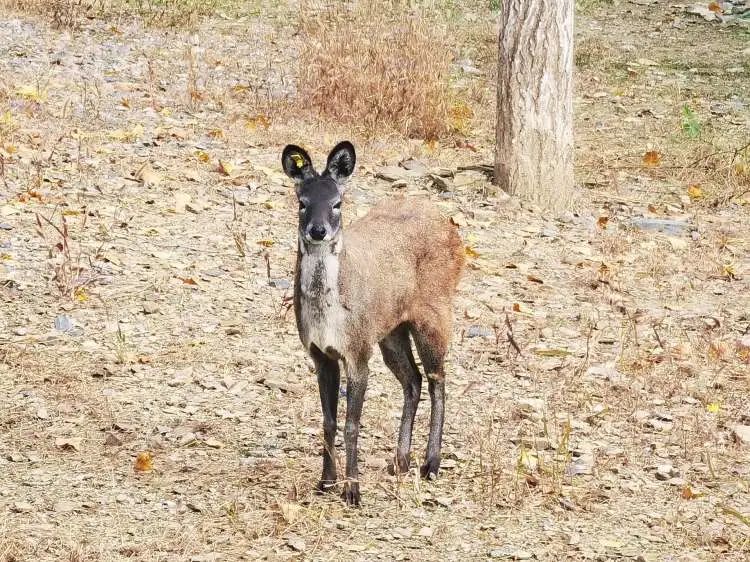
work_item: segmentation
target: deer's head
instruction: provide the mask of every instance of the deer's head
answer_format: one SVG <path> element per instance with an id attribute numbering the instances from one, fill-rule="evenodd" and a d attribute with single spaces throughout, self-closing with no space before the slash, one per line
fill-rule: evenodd
<path id="1" fill-rule="evenodd" d="M 295 145 L 286 146 L 282 154 L 282 165 L 286 174 L 294 180 L 299 204 L 299 239 L 306 245 L 316 245 L 327 244 L 338 239 L 341 231 L 341 207 L 345 181 L 353 174 L 356 160 L 355 149 L 351 142 L 343 141 L 336 145 L 329 154 L 325 170 L 320 174 L 314 169 L 309 155 L 305 150 Z"/>

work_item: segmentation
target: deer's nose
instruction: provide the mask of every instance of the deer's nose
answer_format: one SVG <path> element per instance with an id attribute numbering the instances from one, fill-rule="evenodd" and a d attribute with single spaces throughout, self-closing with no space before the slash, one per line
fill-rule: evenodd
<path id="1" fill-rule="evenodd" d="M 320 241 L 324 240 L 327 232 L 325 227 L 321 225 L 313 225 L 310 229 L 309 233 L 311 238 L 316 241 Z"/>

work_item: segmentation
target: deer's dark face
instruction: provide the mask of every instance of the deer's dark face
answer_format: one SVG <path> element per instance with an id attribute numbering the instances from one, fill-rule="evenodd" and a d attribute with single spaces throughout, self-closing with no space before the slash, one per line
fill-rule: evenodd
<path id="1" fill-rule="evenodd" d="M 330 242 L 338 237 L 341 227 L 341 214 L 342 194 L 336 182 L 328 177 L 316 177 L 302 183 L 297 191 L 299 203 L 299 236 L 306 244 L 318 244 Z"/>
<path id="2" fill-rule="evenodd" d="M 306 245 L 319 245 L 338 240 L 341 230 L 341 208 L 344 182 L 353 174 L 356 158 L 354 148 L 350 142 L 344 141 L 335 146 L 328 157 L 326 168 L 321 175 L 316 172 L 306 151 L 296 145 L 289 145 L 283 150 L 282 163 L 285 173 L 295 181 L 297 195 L 299 202 L 299 238 Z"/>

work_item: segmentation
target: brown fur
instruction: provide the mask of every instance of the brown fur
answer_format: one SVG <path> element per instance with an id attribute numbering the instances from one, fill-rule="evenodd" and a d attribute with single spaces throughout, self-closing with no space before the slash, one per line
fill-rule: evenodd
<path id="1" fill-rule="evenodd" d="M 429 324 L 436 337 L 443 338 L 442 346 L 448 344 L 452 323 L 452 300 L 464 263 L 464 250 L 456 226 L 427 201 L 399 197 L 385 200 L 379 203 L 365 216 L 344 229 L 344 247 L 340 257 L 340 274 L 339 281 L 342 303 L 350 312 L 346 332 L 348 346 L 375 345 L 400 324 L 406 322 L 420 326 Z"/>

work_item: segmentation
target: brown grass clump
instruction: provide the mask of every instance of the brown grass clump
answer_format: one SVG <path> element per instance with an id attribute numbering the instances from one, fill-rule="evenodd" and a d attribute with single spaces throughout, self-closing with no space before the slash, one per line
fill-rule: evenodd
<path id="1" fill-rule="evenodd" d="M 450 132 L 451 127 L 449 78 L 452 53 L 448 45 L 447 36 L 440 26 L 422 15 L 387 8 L 377 0 L 369 0 L 349 10 L 341 7 L 328 9 L 305 23 L 302 30 L 302 44 L 299 62 L 299 100 L 325 117 L 352 124 L 367 133 L 377 131 L 396 132 L 413 138 L 436 139 Z"/>

